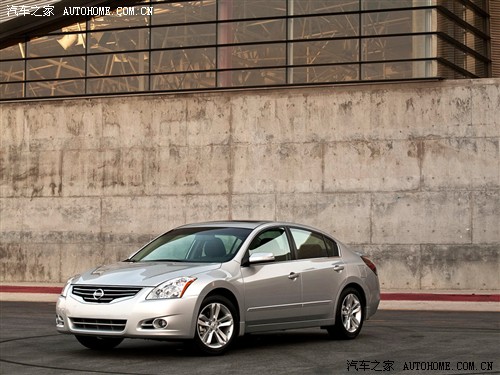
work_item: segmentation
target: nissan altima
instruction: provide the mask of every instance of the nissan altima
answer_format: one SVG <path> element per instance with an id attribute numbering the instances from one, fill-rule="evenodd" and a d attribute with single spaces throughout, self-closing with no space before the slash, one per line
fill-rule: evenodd
<path id="1" fill-rule="evenodd" d="M 111 349 L 120 344 L 124 338 L 138 338 L 164 340 L 189 340 L 197 350 L 204 354 L 215 355 L 224 353 L 237 337 L 248 333 L 312 327 L 322 327 L 334 338 L 352 339 L 358 336 L 365 320 L 369 319 L 377 310 L 380 298 L 379 284 L 376 266 L 366 257 L 359 254 L 324 232 L 307 226 L 284 222 L 228 221 L 184 225 L 160 235 L 128 258 L 119 263 L 98 267 L 69 279 L 58 300 L 56 310 L 56 327 L 59 332 L 73 334 L 82 345 L 91 349 Z"/>

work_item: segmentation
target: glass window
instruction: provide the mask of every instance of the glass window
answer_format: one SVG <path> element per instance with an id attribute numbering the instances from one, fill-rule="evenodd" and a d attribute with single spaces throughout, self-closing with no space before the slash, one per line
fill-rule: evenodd
<path id="1" fill-rule="evenodd" d="M 24 80 L 24 76 L 25 60 L 15 60 L 13 61 L 0 61 L 0 82 L 20 81 Z"/>
<path id="2" fill-rule="evenodd" d="M 155 91 L 183 90 L 198 89 L 215 88 L 215 72 L 200 72 L 198 73 L 190 73 L 168 74 L 155 75 L 151 77 L 151 90 Z"/>
<path id="3" fill-rule="evenodd" d="M 247 87 L 273 85 L 281 85 L 286 83 L 286 68 L 275 69 L 267 68 L 265 69 L 250 69 L 246 70 L 224 71 L 218 73 L 218 87 Z"/>
<path id="4" fill-rule="evenodd" d="M 30 40 L 27 44 L 28 57 L 34 57 L 57 56 L 75 54 L 85 54 L 85 33 L 73 33 L 71 34 L 67 34 L 51 35 L 40 37 Z"/>
<path id="5" fill-rule="evenodd" d="M 155 4 L 151 4 L 154 8 L 154 13 L 152 17 L 152 25 L 171 25 L 185 23 L 189 23 L 213 21 L 216 20 L 216 0 L 201 0 L 199 1 L 178 2 Z"/>
<path id="6" fill-rule="evenodd" d="M 359 44 L 357 39 L 350 39 L 346 40 L 331 40 L 308 42 L 300 42 L 290 43 L 290 52 L 291 57 L 289 61 L 289 65 L 303 65 L 328 64 L 358 61 L 359 57 L 358 46 Z"/>
<path id="7" fill-rule="evenodd" d="M 328 253 L 326 245 L 322 235 L 317 233 L 312 232 L 305 230 L 294 228 L 290 228 L 292 235 L 297 251 L 297 255 L 298 259 L 304 259 L 326 257 L 328 256 Z"/>
<path id="8" fill-rule="evenodd" d="M 291 253 L 287 237 L 286 232 L 283 228 L 276 228 L 268 230 L 261 233 L 254 239 L 250 245 L 249 250 L 249 254 L 251 255 L 255 253 L 270 253 L 274 255 L 276 261 L 282 261 L 291 260 Z"/>
<path id="9" fill-rule="evenodd" d="M 219 55 L 219 69 L 232 68 L 242 68 L 255 67 L 274 66 L 285 65 L 286 61 L 286 48 L 284 43 L 280 44 L 270 44 L 250 45 L 223 47 L 219 47 L 218 51 Z"/>
<path id="10" fill-rule="evenodd" d="M 230 0 L 219 0 L 219 20 L 240 19 L 246 19 L 270 17 L 286 16 L 286 4 L 287 0 L 236 0 L 238 1 Z"/>
<path id="11" fill-rule="evenodd" d="M 116 51 L 126 51 L 143 50 L 149 48 L 149 29 L 130 29 L 132 30 L 107 31 L 90 33 L 90 42 L 88 52 L 91 53 L 109 52 Z"/>
<path id="12" fill-rule="evenodd" d="M 131 76 L 127 77 L 98 78 L 87 78 L 87 93 L 90 94 L 115 93 L 136 92 L 141 92 L 149 89 L 147 76 Z"/>
<path id="13" fill-rule="evenodd" d="M 5 48 L 4 48 L 0 50 L 0 60 L 15 59 L 20 59 L 25 57 L 25 44 L 23 43 L 18 43 Z"/>
<path id="14" fill-rule="evenodd" d="M 288 69 L 289 73 L 288 74 L 289 83 L 321 83 L 347 81 L 355 81 L 359 80 L 359 65 L 355 64 L 345 64 L 347 65 L 329 66 L 314 66 L 291 68 Z"/>
<path id="15" fill-rule="evenodd" d="M 22 98 L 24 95 L 24 83 L 9 83 L 7 84 L 0 84 L 0 98 L 7 99 Z"/>
<path id="16" fill-rule="evenodd" d="M 426 32 L 431 30 L 430 22 L 426 22 L 427 17 L 431 15 L 431 10 L 407 10 L 403 11 L 371 12 L 370 13 L 362 14 L 362 35 L 376 35 L 408 33 Z"/>
<path id="17" fill-rule="evenodd" d="M 386 62 L 368 63 L 362 65 L 362 80 L 380 80 L 399 79 L 422 78 L 430 77 L 435 75 L 432 60 L 426 61 L 414 61 Z"/>
<path id="18" fill-rule="evenodd" d="M 396 8 L 415 7 L 420 6 L 435 5 L 436 0 L 432 0 L 432 4 L 429 4 L 429 0 L 369 0 L 361 0 L 361 10 L 387 9 Z"/>
<path id="19" fill-rule="evenodd" d="M 111 12 L 111 14 L 104 16 L 91 18 L 89 22 L 90 30 L 94 30 L 114 28 L 134 27 L 147 26 L 149 23 L 149 9 L 146 9 L 150 6 L 145 1 L 144 4 L 132 6 L 122 6 Z"/>
<path id="20" fill-rule="evenodd" d="M 291 39 L 307 39 L 328 38 L 332 38 L 356 36 L 359 34 L 359 15 L 348 14 L 350 15 L 320 16 L 289 19 L 290 25 L 292 25 L 289 37 Z"/>
<path id="21" fill-rule="evenodd" d="M 409 35 L 407 36 L 387 37 L 371 38 L 367 38 L 362 41 L 362 57 L 363 61 L 378 61 L 402 59 L 429 58 L 427 57 L 428 52 L 425 46 L 430 37 L 423 35 L 415 36 Z"/>
<path id="22" fill-rule="evenodd" d="M 66 78 L 83 77 L 85 74 L 85 56 L 77 56 L 75 57 L 59 57 L 39 59 L 31 59 L 27 61 L 27 80 L 46 79 L 53 79 Z"/>
<path id="23" fill-rule="evenodd" d="M 147 60 L 148 56 L 148 52 L 139 52 L 137 53 L 123 53 L 99 55 L 90 55 L 87 57 L 88 61 L 88 74 L 90 77 L 97 76 L 120 75 L 131 74 L 141 74 L 149 72 L 149 65 Z"/>
<path id="24" fill-rule="evenodd" d="M 286 19 L 278 19 L 276 20 L 260 20 L 244 21 L 224 23 L 219 24 L 219 44 L 234 43 L 249 43 L 263 41 L 286 40 Z"/>
<path id="25" fill-rule="evenodd" d="M 199 48 L 195 49 L 170 50 L 162 51 L 154 51 L 151 53 L 152 65 L 152 72 L 158 73 L 165 72 L 178 72 L 198 70 L 206 70 L 215 69 L 215 48 Z"/>
<path id="26" fill-rule="evenodd" d="M 85 95 L 85 83 L 83 79 L 77 80 L 60 80 L 37 82 L 31 82 L 27 83 L 27 88 L 26 97 L 43 97 L 60 96 Z"/>
<path id="27" fill-rule="evenodd" d="M 308 14 L 331 13 L 353 11 L 359 10 L 359 0 L 293 0 L 291 3 L 291 8 L 289 11 L 290 15 Z"/>
<path id="28" fill-rule="evenodd" d="M 339 251 L 338 244 L 333 240 L 327 237 L 324 237 L 327 246 L 328 256 L 330 257 L 339 256 Z"/>
<path id="29" fill-rule="evenodd" d="M 238 228 L 225 228 L 199 227 L 197 228 L 182 228 L 173 230 L 159 237 L 145 247 L 130 259 L 134 262 L 163 261 L 198 262 L 204 262 L 225 261 L 230 259 L 235 255 L 250 232 L 250 229 Z"/>
<path id="30" fill-rule="evenodd" d="M 192 46 L 215 45 L 216 43 L 216 24 L 202 24 L 200 25 L 196 25 L 176 26 L 152 28 L 152 41 L 151 46 L 153 49 L 166 48 L 171 48 Z"/>

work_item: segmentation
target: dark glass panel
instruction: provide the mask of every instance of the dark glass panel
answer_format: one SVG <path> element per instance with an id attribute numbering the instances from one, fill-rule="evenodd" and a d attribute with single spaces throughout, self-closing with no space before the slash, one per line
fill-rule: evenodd
<path id="1" fill-rule="evenodd" d="M 149 48 L 149 29 L 145 28 L 141 29 L 135 29 L 114 31 L 94 32 L 90 33 L 90 43 L 88 51 L 90 53 L 94 53 L 118 51 L 129 51 L 147 49 Z"/>
<path id="2" fill-rule="evenodd" d="M 0 82 L 20 81 L 24 80 L 24 76 L 25 60 L 15 60 L 11 61 L 0 62 Z"/>
<path id="3" fill-rule="evenodd" d="M 238 1 L 230 0 L 219 0 L 219 20 L 242 19 L 248 19 L 270 17 L 275 17 L 286 16 L 286 7 L 287 0 L 236 0 Z"/>
<path id="4" fill-rule="evenodd" d="M 412 33 L 432 31 L 431 28 L 431 22 L 426 20 L 431 16 L 432 12 L 431 10 L 407 10 L 403 11 L 376 12 L 362 14 L 362 31 L 363 35 L 380 35 L 389 34 Z"/>
<path id="5" fill-rule="evenodd" d="M 414 7 L 431 5 L 435 5 L 435 0 L 432 0 L 432 4 L 429 4 L 429 0 L 361 0 L 361 10 L 387 9 L 396 8 Z"/>
<path id="6" fill-rule="evenodd" d="M 243 70 L 219 72 L 218 87 L 235 87 L 258 86 L 278 85 L 282 85 L 286 83 L 286 68 L 279 68 L 277 69 L 261 69 Z"/>
<path id="7" fill-rule="evenodd" d="M 290 43 L 289 48 L 290 53 L 289 65 L 308 65 L 333 63 L 352 62 L 358 61 L 359 55 L 359 41 L 356 39 L 348 39 L 346 40 L 329 40 L 309 42 L 300 42 Z"/>
<path id="8" fill-rule="evenodd" d="M 163 51 L 154 51 L 151 53 L 152 65 L 152 72 L 156 73 L 167 72 L 201 70 L 206 70 L 215 69 L 215 48 L 201 48 L 199 49 L 171 50 Z"/>
<path id="9" fill-rule="evenodd" d="M 140 92 L 149 90 L 148 83 L 148 76 L 134 76 L 132 77 L 121 77 L 99 78 L 89 78 L 87 81 L 87 93 L 90 94 L 115 93 L 134 92 Z"/>
<path id="10" fill-rule="evenodd" d="M 25 54 L 25 44 L 23 43 L 18 43 L 5 48 L 0 50 L 0 60 L 15 59 L 19 59 L 24 58 Z"/>
<path id="11" fill-rule="evenodd" d="M 152 17 L 152 25 L 168 25 L 184 23 L 204 22 L 216 20 L 216 0 L 204 0 L 202 1 L 176 2 L 170 3 L 153 4 L 154 8 L 154 13 Z"/>
<path id="12" fill-rule="evenodd" d="M 9 99 L 22 98 L 24 89 L 23 83 L 12 83 L 8 84 L 0 84 L 0 98 L 3 99 Z"/>
<path id="13" fill-rule="evenodd" d="M 433 65 L 436 63 L 431 60 L 426 61 L 413 61 L 378 63 L 362 64 L 362 80 L 388 80 L 395 79 L 428 78 L 435 77 Z"/>
<path id="14" fill-rule="evenodd" d="M 148 7 L 152 6 L 145 2 L 142 5 L 128 6 L 117 8 L 116 10 L 112 11 L 110 15 L 91 18 L 89 22 L 90 30 L 94 30 L 114 28 L 139 27 L 149 25 L 149 15 L 150 11 Z"/>
<path id="15" fill-rule="evenodd" d="M 408 36 L 369 38 L 362 40 L 362 61 L 379 61 L 399 59 L 404 59 L 427 58 L 428 51 L 425 47 L 431 37 L 423 35 L 417 36 L 408 35 Z"/>
<path id="16" fill-rule="evenodd" d="M 71 33 L 73 34 L 50 35 L 36 38 L 29 41 L 27 47 L 28 57 L 34 57 L 55 56 L 75 54 L 84 54 L 85 50 L 86 38 L 84 33 Z"/>
<path id="17" fill-rule="evenodd" d="M 152 43 L 151 47 L 154 49 L 161 48 L 170 48 L 191 46 L 216 45 L 216 24 L 199 24 L 197 25 L 176 26 L 152 28 Z"/>
<path id="18" fill-rule="evenodd" d="M 123 53 L 99 55 L 88 55 L 88 73 L 89 77 L 114 75 L 139 74 L 148 73 L 149 71 L 148 52 L 139 52 L 137 53 Z"/>
<path id="19" fill-rule="evenodd" d="M 322 16 L 299 18 L 290 19 L 290 24 L 293 25 L 290 32 L 289 39 L 304 39 L 327 38 L 334 37 L 357 36 L 359 33 L 359 15 L 337 15 L 335 16 Z"/>
<path id="20" fill-rule="evenodd" d="M 156 75 L 151 77 L 151 90 L 181 90 L 196 89 L 215 88 L 215 72 L 199 72 L 197 73 L 188 73 L 172 74 Z"/>
<path id="21" fill-rule="evenodd" d="M 85 74 L 85 56 L 78 56 L 74 57 L 59 57 L 27 60 L 27 80 L 49 79 L 70 78 L 83 77 Z"/>
<path id="22" fill-rule="evenodd" d="M 27 90 L 26 97 L 43 97 L 60 96 L 83 95 L 85 94 L 85 83 L 83 79 L 77 80 L 50 81 L 36 82 L 27 82 Z"/>
<path id="23" fill-rule="evenodd" d="M 289 12 L 290 15 L 312 14 L 329 13 L 338 13 L 351 11 L 355 11 L 359 10 L 359 0 L 293 0 L 290 7 Z"/>
<path id="24" fill-rule="evenodd" d="M 219 69 L 236 68 L 259 67 L 270 66 L 285 65 L 286 61 L 286 49 L 284 43 L 279 44 L 275 43 L 273 44 L 251 45 L 240 46 L 222 47 L 218 48 L 219 58 Z"/>
<path id="25" fill-rule="evenodd" d="M 337 82 L 346 81 L 355 81 L 359 80 L 359 64 L 354 64 L 352 65 L 326 66 L 315 66 L 305 67 L 289 68 L 289 83 L 294 84 L 317 83 Z"/>
<path id="26" fill-rule="evenodd" d="M 286 38 L 286 19 L 279 19 L 275 20 L 260 20 L 244 21 L 224 23 L 219 24 L 219 44 L 234 43 L 248 43 L 264 41 L 285 40 Z"/>

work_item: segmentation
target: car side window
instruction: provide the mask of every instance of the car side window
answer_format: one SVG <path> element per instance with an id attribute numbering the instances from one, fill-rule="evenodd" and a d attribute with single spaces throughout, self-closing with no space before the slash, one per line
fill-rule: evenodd
<path id="1" fill-rule="evenodd" d="M 323 235 L 309 231 L 295 228 L 291 228 L 292 237 L 296 246 L 298 259 L 304 259 L 326 257 L 328 256 L 327 248 L 324 240 Z"/>
<path id="2" fill-rule="evenodd" d="M 337 257 L 339 256 L 339 252 L 338 245 L 335 241 L 327 237 L 325 237 L 325 241 L 327 245 L 328 255 L 330 257 Z"/>
<path id="3" fill-rule="evenodd" d="M 263 231 L 251 242 L 249 249 L 249 255 L 256 253 L 272 253 L 275 257 L 275 261 L 280 261 L 291 260 L 291 252 L 286 233 L 285 228 L 275 228 Z"/>

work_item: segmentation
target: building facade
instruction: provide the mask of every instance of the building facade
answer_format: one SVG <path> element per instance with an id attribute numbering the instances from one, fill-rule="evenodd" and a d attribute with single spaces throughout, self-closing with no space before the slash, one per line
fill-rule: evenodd
<path id="1" fill-rule="evenodd" d="M 100 2 L 100 6 L 74 7 L 71 1 L 62 1 L 44 11 L 50 15 L 43 17 L 44 8 L 22 5 L 11 5 L 1 10 L 10 16 L 2 23 L 7 28 L 0 40 L 0 97 L 5 100 L 13 99 L 88 96 L 93 95 L 315 85 L 403 80 L 435 79 L 483 78 L 492 76 L 489 7 L 498 5 L 484 0 L 200 0 L 196 1 L 127 1 L 125 6 L 113 9 L 108 6 L 114 2 Z M 45 21 L 35 29 L 28 28 L 30 21 Z"/>

